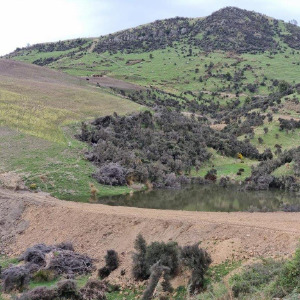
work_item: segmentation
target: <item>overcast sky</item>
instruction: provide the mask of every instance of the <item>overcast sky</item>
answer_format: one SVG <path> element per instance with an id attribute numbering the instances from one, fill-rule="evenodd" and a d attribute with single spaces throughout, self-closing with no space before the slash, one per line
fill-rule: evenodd
<path id="1" fill-rule="evenodd" d="M 160 19 L 178 16 L 189 17 L 199 17 L 206 16 L 217 10 L 226 6 L 235 6 L 246 9 L 257 11 L 273 17 L 287 21 L 294 19 L 300 22 L 300 0 L 149 0 L 50 0 L 0 0 L 0 30 L 1 34 L 0 55 L 6 54 L 18 47 L 22 47 L 31 44 L 81 37 L 95 37 Z"/>

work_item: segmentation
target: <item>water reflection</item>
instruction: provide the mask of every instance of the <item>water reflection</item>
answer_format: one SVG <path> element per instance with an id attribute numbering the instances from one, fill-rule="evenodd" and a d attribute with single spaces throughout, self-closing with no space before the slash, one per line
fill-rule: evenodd
<path id="1" fill-rule="evenodd" d="M 236 211 L 246 211 L 254 207 L 260 210 L 278 210 L 283 203 L 296 204 L 300 204 L 300 197 L 294 194 L 278 190 L 260 191 L 239 191 L 239 188 L 235 186 L 225 188 L 215 185 L 192 185 L 179 190 L 157 190 L 137 192 L 131 195 L 125 195 L 99 198 L 99 203 L 115 206 L 125 206 L 145 208 L 164 209 L 199 211 L 221 211 L 225 212 Z"/>

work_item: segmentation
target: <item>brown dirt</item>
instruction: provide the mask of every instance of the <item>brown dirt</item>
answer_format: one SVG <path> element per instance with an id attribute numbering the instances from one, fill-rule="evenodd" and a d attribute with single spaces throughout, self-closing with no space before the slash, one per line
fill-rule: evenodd
<path id="1" fill-rule="evenodd" d="M 214 263 L 218 264 L 228 259 L 248 259 L 259 256 L 270 257 L 278 257 L 290 255 L 294 252 L 300 237 L 300 213 L 286 213 L 282 212 L 270 213 L 246 213 L 242 212 L 234 213 L 204 212 L 173 211 L 155 210 L 124 207 L 113 207 L 97 204 L 78 203 L 58 200 L 43 193 L 16 192 L 0 189 L 0 216 L 6 225 L 1 225 L 1 239 L 9 242 L 9 254 L 18 255 L 28 247 L 38 243 L 54 244 L 64 241 L 69 241 L 73 242 L 77 251 L 85 253 L 99 260 L 99 265 L 103 265 L 103 257 L 107 249 L 115 249 L 121 256 L 121 268 L 126 270 L 129 275 L 134 241 L 138 233 L 142 233 L 148 242 L 157 241 L 177 241 L 181 246 L 198 242 L 211 253 Z M 113 276 L 118 277 L 120 271 L 116 271 Z"/>
<path id="2" fill-rule="evenodd" d="M 93 76 L 91 77 L 84 77 L 84 81 L 87 78 L 89 79 L 88 82 L 96 85 L 99 84 L 99 86 L 103 87 L 107 87 L 116 88 L 127 90 L 145 90 L 145 88 L 141 86 L 120 80 L 110 77 L 104 75 L 100 77 L 100 76 L 95 75 L 95 77 Z"/>
<path id="3" fill-rule="evenodd" d="M 279 118 L 287 120 L 292 120 L 292 119 L 296 121 L 300 121 L 300 118 L 295 117 L 283 114 L 277 114 L 278 120 Z"/>
<path id="4" fill-rule="evenodd" d="M 126 65 L 130 66 L 133 65 L 138 64 L 144 61 L 143 59 L 134 59 L 136 60 L 132 59 L 134 60 L 128 60 L 126 63 Z"/>
<path id="5" fill-rule="evenodd" d="M 11 171 L 11 172 L 0 173 L 0 184 L 7 189 L 18 190 L 25 190 L 26 188 L 22 179 L 20 175 L 16 173 Z"/>
<path id="6" fill-rule="evenodd" d="M 227 125 L 225 124 L 220 123 L 218 124 L 214 124 L 210 125 L 210 129 L 211 128 L 215 130 L 220 131 L 224 129 Z"/>
<path id="7" fill-rule="evenodd" d="M 0 76 L 4 78 L 10 78 L 26 80 L 33 80 L 39 82 L 43 82 L 60 84 L 64 83 L 65 84 L 74 84 L 78 85 L 79 79 L 75 77 L 70 76 L 64 73 L 54 70 L 48 68 L 26 63 L 11 60 L 7 59 L 0 59 Z"/>

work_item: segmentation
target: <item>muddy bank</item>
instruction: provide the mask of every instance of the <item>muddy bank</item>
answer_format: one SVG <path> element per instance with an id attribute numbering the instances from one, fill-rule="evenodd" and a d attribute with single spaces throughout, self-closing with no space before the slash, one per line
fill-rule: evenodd
<path id="1" fill-rule="evenodd" d="M 98 204 L 77 203 L 58 200 L 42 193 L 17 192 L 0 189 L 1 220 L 5 218 L 5 225 L 1 225 L 1 238 L 9 246 L 8 251 L 10 255 L 18 255 L 28 247 L 38 243 L 54 244 L 64 241 L 69 241 L 73 242 L 78 252 L 85 253 L 97 259 L 100 266 L 103 262 L 103 257 L 107 249 L 114 249 L 120 253 L 122 269 L 126 269 L 129 275 L 134 241 L 138 233 L 142 233 L 148 242 L 155 241 L 177 241 L 181 246 L 201 241 L 201 245 L 211 253 L 214 263 L 218 264 L 228 259 L 247 259 L 260 256 L 269 257 L 287 256 L 293 253 L 298 243 L 300 236 L 300 213 L 286 213 L 282 212 L 270 213 L 246 213 L 240 212 L 232 213 L 173 211 L 166 211 L 125 207 L 114 207 Z"/>

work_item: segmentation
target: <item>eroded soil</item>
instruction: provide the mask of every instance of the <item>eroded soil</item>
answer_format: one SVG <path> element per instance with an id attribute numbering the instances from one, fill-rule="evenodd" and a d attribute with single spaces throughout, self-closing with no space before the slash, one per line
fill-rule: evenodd
<path id="1" fill-rule="evenodd" d="M 107 249 L 115 249 L 120 254 L 121 262 L 121 269 L 125 269 L 130 274 L 131 259 L 135 237 L 141 232 L 148 242 L 157 241 L 177 241 L 181 246 L 198 242 L 211 253 L 215 265 L 228 259 L 241 260 L 246 260 L 261 256 L 266 257 L 278 257 L 291 255 L 295 250 L 300 238 L 300 213 L 286 213 L 282 212 L 268 213 L 247 213 L 243 212 L 233 213 L 168 211 L 122 207 L 114 207 L 98 204 L 78 203 L 58 200 L 43 193 L 33 193 L 25 191 L 14 191 L 0 188 L 0 210 L 2 251 L 4 250 L 10 255 L 18 255 L 28 247 L 38 243 L 54 244 L 64 241 L 69 241 L 73 242 L 77 251 L 86 253 L 98 260 L 99 267 L 103 264 L 103 258 Z M 119 277 L 119 268 L 112 277 Z"/>

